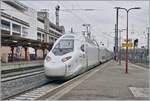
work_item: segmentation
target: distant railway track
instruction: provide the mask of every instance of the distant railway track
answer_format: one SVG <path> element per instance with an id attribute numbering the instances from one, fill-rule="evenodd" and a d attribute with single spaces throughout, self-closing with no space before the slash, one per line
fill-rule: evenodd
<path id="1" fill-rule="evenodd" d="M 1 73 L 1 78 L 6 78 L 19 75 L 25 74 L 37 71 L 43 71 L 44 70 L 43 66 L 35 66 L 33 67 L 19 68 L 14 69 L 2 70 Z"/>
<path id="2" fill-rule="evenodd" d="M 1 82 L 5 82 L 18 79 L 23 78 L 30 76 L 37 75 L 44 73 L 43 69 L 42 71 L 40 70 L 36 71 L 28 72 L 22 74 L 16 75 L 14 77 L 14 75 L 11 77 L 6 77 L 1 79 Z"/>
<path id="3" fill-rule="evenodd" d="M 49 83 L 38 88 L 30 90 L 30 91 L 22 93 L 22 94 L 9 98 L 11 100 L 43 100 L 47 99 L 51 100 L 55 100 L 59 99 L 62 95 L 63 93 L 68 91 L 68 89 L 72 89 L 73 88 L 79 84 L 83 81 L 91 76 L 97 72 L 97 71 L 102 70 L 103 70 L 104 66 L 105 68 L 107 64 L 102 64 L 99 68 L 99 66 L 88 71 L 70 80 L 65 82 L 57 81 L 52 81 Z"/>

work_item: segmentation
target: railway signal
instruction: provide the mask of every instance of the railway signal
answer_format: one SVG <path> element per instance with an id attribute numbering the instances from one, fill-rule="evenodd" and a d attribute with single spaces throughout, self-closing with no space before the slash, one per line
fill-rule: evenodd
<path id="1" fill-rule="evenodd" d="M 138 39 L 135 39 L 134 42 L 134 47 L 137 47 L 138 45 Z"/>

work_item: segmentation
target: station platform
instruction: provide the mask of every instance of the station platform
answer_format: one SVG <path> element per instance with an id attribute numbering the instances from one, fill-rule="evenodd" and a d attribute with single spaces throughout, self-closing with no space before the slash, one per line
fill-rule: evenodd
<path id="1" fill-rule="evenodd" d="M 149 84 L 149 69 L 144 68 L 133 64 L 129 63 L 129 67 L 127 75 L 125 72 L 125 64 L 123 61 L 121 65 L 120 65 L 115 61 L 111 60 L 110 62 L 106 63 L 105 67 L 98 71 L 94 74 L 72 89 L 70 90 L 58 99 L 61 100 L 148 100 Z M 100 65 L 99 68 L 101 68 Z"/>

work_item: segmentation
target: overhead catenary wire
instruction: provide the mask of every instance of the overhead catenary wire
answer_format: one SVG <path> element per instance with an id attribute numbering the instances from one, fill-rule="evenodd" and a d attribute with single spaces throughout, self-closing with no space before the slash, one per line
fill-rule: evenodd
<path id="1" fill-rule="evenodd" d="M 59 10 L 65 12 L 72 14 L 74 17 L 75 18 L 76 18 L 81 22 L 86 23 L 86 21 L 84 20 L 79 16 L 75 13 L 72 12 L 74 11 L 68 10 L 66 11 L 61 9 Z M 64 6 L 62 2 L 60 2 L 61 6 L 65 9 L 69 9 L 68 8 Z M 74 21 L 73 19 L 72 21 Z M 75 21 L 75 23 L 76 23 L 76 22 Z"/>
<path id="2" fill-rule="evenodd" d="M 62 10 L 60 9 L 60 11 L 68 12 L 77 17 L 81 21 L 85 23 L 85 21 L 82 18 L 75 14 L 77 14 L 72 12 L 72 10 L 67 10 L 68 8 L 65 7 L 62 2 L 61 5 L 62 7 L 65 8 L 64 10 Z M 66 10 L 65 10 L 66 9 Z"/>

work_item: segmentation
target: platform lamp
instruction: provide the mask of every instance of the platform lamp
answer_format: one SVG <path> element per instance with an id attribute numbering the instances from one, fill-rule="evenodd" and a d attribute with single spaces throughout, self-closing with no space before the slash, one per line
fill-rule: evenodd
<path id="1" fill-rule="evenodd" d="M 124 9 L 127 13 L 127 20 L 126 33 L 126 46 L 128 43 L 128 21 L 129 11 L 133 10 L 134 9 L 142 9 L 139 7 L 130 8 L 128 9 L 120 7 L 115 7 L 118 9 Z M 128 47 L 126 47 L 125 58 L 125 73 L 128 73 Z"/>

